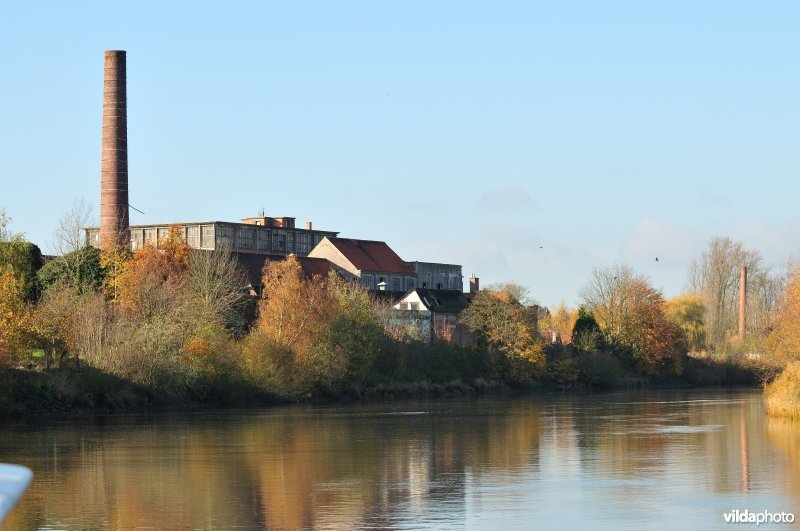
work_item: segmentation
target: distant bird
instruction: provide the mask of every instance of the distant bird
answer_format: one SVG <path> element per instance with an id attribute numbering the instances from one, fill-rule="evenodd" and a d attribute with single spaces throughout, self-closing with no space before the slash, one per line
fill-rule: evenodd
<path id="1" fill-rule="evenodd" d="M 656 256 L 655 261 L 658 262 L 659 260 L 658 256 L 657 258 Z"/>
<path id="2" fill-rule="evenodd" d="M 539 246 L 540 249 L 543 249 L 543 246 Z"/>

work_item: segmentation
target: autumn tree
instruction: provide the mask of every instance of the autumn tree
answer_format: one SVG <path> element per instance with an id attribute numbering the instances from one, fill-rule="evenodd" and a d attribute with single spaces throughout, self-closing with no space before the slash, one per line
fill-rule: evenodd
<path id="1" fill-rule="evenodd" d="M 629 351 L 636 367 L 640 372 L 651 373 L 667 368 L 679 373 L 681 356 L 686 350 L 686 343 L 680 329 L 665 317 L 663 295 L 650 285 L 646 278 L 635 274 L 629 266 L 619 264 L 609 268 L 595 268 L 590 281 L 580 292 L 586 306 L 594 315 L 608 343 Z"/>
<path id="2" fill-rule="evenodd" d="M 692 351 L 699 352 L 705 349 L 707 328 L 706 327 L 706 309 L 700 296 L 695 294 L 684 294 L 672 298 L 665 302 L 664 308 L 666 316 L 682 330 L 686 338 L 689 347 Z"/>
<path id="3" fill-rule="evenodd" d="M 501 376 L 515 382 L 528 384 L 533 382 L 545 363 L 541 346 L 537 339 L 537 333 L 529 311 L 514 295 L 518 290 L 495 291 L 481 290 L 474 298 L 471 304 L 462 314 L 460 320 L 471 332 L 475 333 L 480 343 L 492 351 L 502 355 Z"/>
<path id="4" fill-rule="evenodd" d="M 36 274 L 43 264 L 42 254 L 38 246 L 14 237 L 11 241 L 0 242 L 0 268 L 12 271 L 19 282 L 21 291 L 25 300 L 32 301 L 38 296 L 38 286 L 36 280 Z"/>
<path id="5" fill-rule="evenodd" d="M 772 330 L 767 339 L 767 346 L 779 362 L 786 364 L 792 361 L 800 361 L 800 270 L 795 269 L 791 276 L 785 291 L 775 312 Z"/>
<path id="6" fill-rule="evenodd" d="M 299 262 L 293 255 L 282 260 L 270 261 L 265 267 L 263 279 L 264 289 L 259 308 L 258 327 L 280 344 L 294 351 L 299 358 L 303 357 L 325 328 L 330 320 L 334 309 L 333 297 L 327 285 L 327 278 L 320 277 L 306 278 Z"/>
<path id="7" fill-rule="evenodd" d="M 31 308 L 25 299 L 26 295 L 26 288 L 21 278 L 17 276 L 11 268 L 0 268 L 0 338 L 6 362 L 11 359 L 19 359 L 20 355 L 32 346 L 31 320 Z"/>
<path id="8" fill-rule="evenodd" d="M 168 238 L 157 247 L 151 245 L 147 245 L 136 251 L 130 261 L 124 264 L 123 270 L 117 280 L 117 295 L 124 308 L 132 312 L 148 317 L 162 313 L 168 309 L 173 309 L 180 305 L 185 288 L 185 278 L 189 265 L 190 249 L 175 229 L 171 229 Z"/>
<path id="9" fill-rule="evenodd" d="M 578 310 L 574 308 L 570 308 L 562 301 L 559 305 L 551 309 L 545 321 L 544 326 L 545 330 L 556 340 L 564 344 L 569 344 L 572 340 L 572 331 L 578 316 Z"/>

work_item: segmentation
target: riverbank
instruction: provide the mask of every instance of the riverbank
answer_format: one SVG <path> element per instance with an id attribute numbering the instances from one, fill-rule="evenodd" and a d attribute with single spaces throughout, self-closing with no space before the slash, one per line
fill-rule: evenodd
<path id="1" fill-rule="evenodd" d="M 227 407 L 242 407 L 287 404 L 302 402 L 331 402 L 376 401 L 497 394 L 542 393 L 546 394 L 567 393 L 579 394 L 629 389 L 652 389 L 760 386 L 762 377 L 755 368 L 728 362 L 714 362 L 707 360 L 687 359 L 682 376 L 626 376 L 593 383 L 577 379 L 566 382 L 547 377 L 533 385 L 520 386 L 492 378 L 454 379 L 443 381 L 404 381 L 380 382 L 368 385 L 350 385 L 334 390 L 322 390 L 302 396 L 287 397 L 265 391 L 244 381 L 227 381 L 223 384 L 204 385 L 202 393 L 195 389 L 152 389 L 90 367 L 51 369 L 40 371 L 9 369 L 0 371 L 0 419 L 41 416 L 62 416 L 160 410 L 184 410 Z"/>

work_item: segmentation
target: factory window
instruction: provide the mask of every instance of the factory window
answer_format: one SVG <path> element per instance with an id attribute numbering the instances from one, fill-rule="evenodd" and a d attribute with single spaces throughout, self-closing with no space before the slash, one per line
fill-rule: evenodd
<path id="1" fill-rule="evenodd" d="M 187 226 L 187 245 L 192 248 L 200 248 L 200 226 Z"/>
<path id="2" fill-rule="evenodd" d="M 215 233 L 213 225 L 201 225 L 200 228 L 200 247 L 204 249 L 215 249 Z"/>

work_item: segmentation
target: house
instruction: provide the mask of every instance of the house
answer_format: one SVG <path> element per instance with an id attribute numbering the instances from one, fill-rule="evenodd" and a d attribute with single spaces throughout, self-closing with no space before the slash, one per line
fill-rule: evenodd
<path id="1" fill-rule="evenodd" d="M 463 325 L 458 322 L 461 312 L 468 307 L 469 303 L 466 297 L 460 290 L 416 288 L 406 293 L 394 307 L 397 312 L 397 317 L 405 323 L 420 327 L 420 335 L 423 339 L 428 341 L 432 338 L 453 343 L 462 347 L 467 347 L 475 344 L 475 336 Z"/>
<path id="2" fill-rule="evenodd" d="M 325 236 L 307 256 L 314 258 L 323 258 L 329 261 L 335 269 L 346 279 L 357 280 L 362 285 L 371 290 L 401 291 L 416 288 L 416 276 L 414 272 L 386 243 L 381 241 L 361 240 Z"/>

